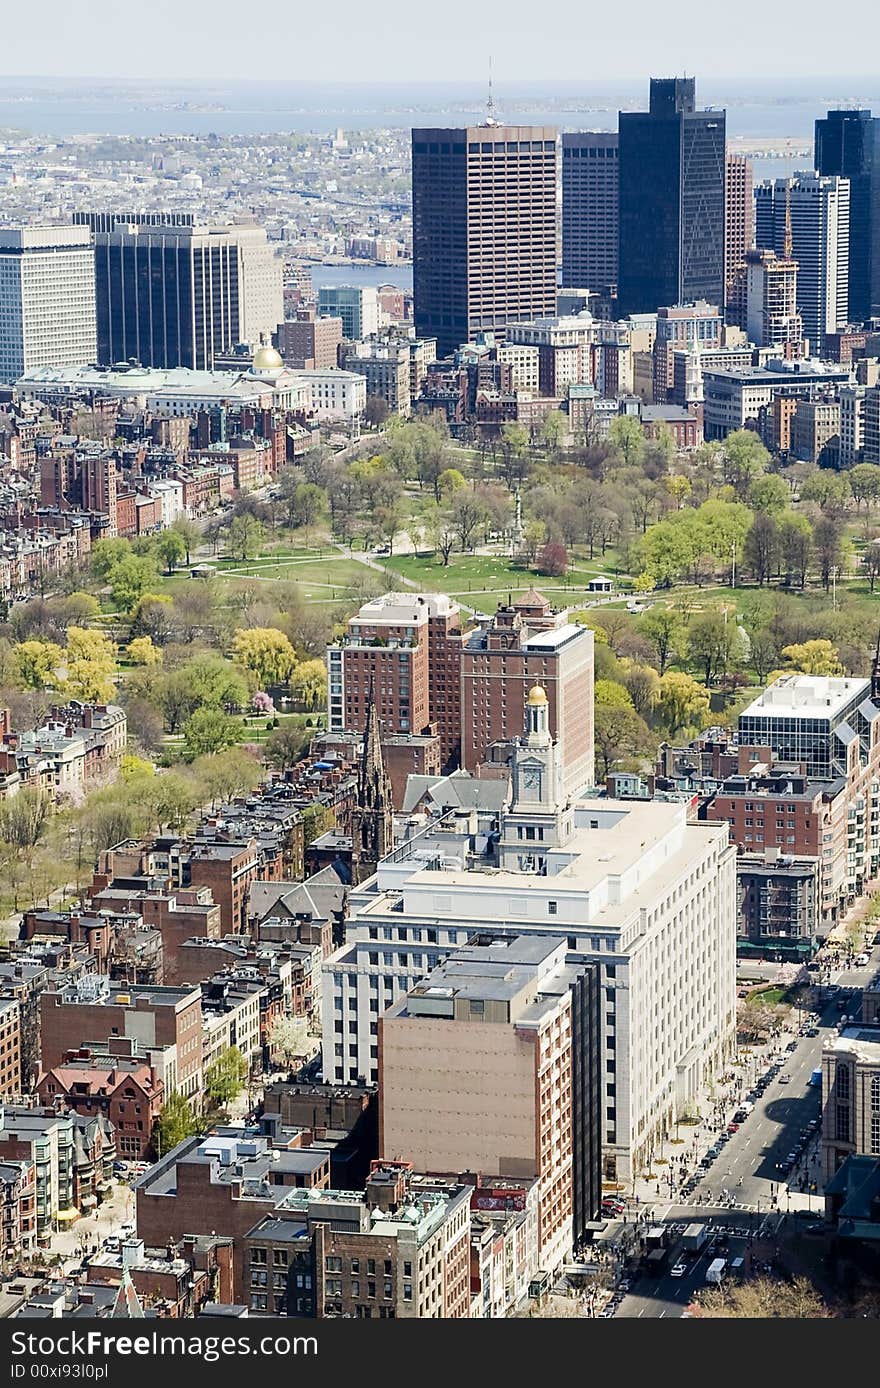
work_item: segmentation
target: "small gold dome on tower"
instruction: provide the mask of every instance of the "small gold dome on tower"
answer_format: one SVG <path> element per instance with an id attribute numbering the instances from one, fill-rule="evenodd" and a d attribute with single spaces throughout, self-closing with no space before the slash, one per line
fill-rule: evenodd
<path id="1" fill-rule="evenodd" d="M 528 696 L 527 702 L 529 706 L 534 706 L 548 704 L 547 696 L 543 687 L 539 685 L 535 685 L 531 689 Z"/>

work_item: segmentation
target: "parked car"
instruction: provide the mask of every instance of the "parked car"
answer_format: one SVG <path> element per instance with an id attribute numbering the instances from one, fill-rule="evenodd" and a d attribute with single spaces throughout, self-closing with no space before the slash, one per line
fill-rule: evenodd
<path id="1" fill-rule="evenodd" d="M 790 1082 L 791 1076 L 786 1073 L 779 1076 L 779 1084 L 787 1084 Z"/>
<path id="2" fill-rule="evenodd" d="M 670 1274 L 672 1277 L 679 1278 L 685 1276 L 688 1270 L 688 1264 L 683 1261 L 679 1261 L 671 1267 Z"/>

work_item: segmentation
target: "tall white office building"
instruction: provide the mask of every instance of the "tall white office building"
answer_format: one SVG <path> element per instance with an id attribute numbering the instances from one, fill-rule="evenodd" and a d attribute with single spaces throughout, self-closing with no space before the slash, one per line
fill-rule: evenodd
<path id="1" fill-rule="evenodd" d="M 781 179 L 762 183 L 755 190 L 757 248 L 774 250 L 780 256 L 797 261 L 797 307 L 802 317 L 804 337 L 808 339 L 811 353 L 821 356 L 825 349 L 826 336 L 844 329 L 848 322 L 850 211 L 850 180 L 845 178 L 800 171 L 791 180 Z"/>
<path id="2" fill-rule="evenodd" d="M 653 1146 L 689 1102 L 729 1062 L 735 1040 L 735 853 L 726 824 L 689 823 L 684 804 L 568 798 L 548 724 L 546 695 L 536 687 L 528 698 L 528 730 L 514 755 L 509 800 L 499 816 L 482 810 L 451 814 L 400 845 L 352 895 L 346 943 L 324 963 L 323 1066 L 327 1082 L 377 1081 L 379 1016 L 445 958 L 479 934 L 563 937 L 572 953 L 600 966 L 601 1109 L 604 1176 L 626 1179 L 646 1164 Z"/>
<path id="3" fill-rule="evenodd" d="M 91 231 L 85 226 L 0 228 L 0 381 L 11 383 L 35 368 L 47 366 L 80 366 L 94 363 L 97 355 L 96 322 L 95 262 Z"/>

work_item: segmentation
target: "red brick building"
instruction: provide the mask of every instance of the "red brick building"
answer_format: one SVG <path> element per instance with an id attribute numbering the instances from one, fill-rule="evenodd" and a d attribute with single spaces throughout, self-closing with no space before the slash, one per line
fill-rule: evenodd
<path id="1" fill-rule="evenodd" d="M 492 744 L 509 743 L 523 733 L 528 692 L 537 683 L 545 689 L 549 705 L 550 733 L 560 742 L 565 789 L 576 790 L 593 783 L 593 633 L 586 628 L 569 622 L 567 611 L 555 611 L 544 596 L 532 588 L 514 602 L 500 605 L 493 620 L 468 635 L 462 646 L 460 735 L 462 766 L 475 773 L 489 760 Z"/>
<path id="2" fill-rule="evenodd" d="M 459 606 L 444 594 L 391 593 L 363 605 L 357 615 L 349 620 L 348 629 L 340 644 L 328 647 L 329 695 L 329 732 L 364 731 L 371 687 L 376 701 L 381 734 L 423 734 L 434 723 L 439 734 L 441 766 L 454 766 L 460 742 L 460 666 L 462 639 Z"/>
<path id="3" fill-rule="evenodd" d="M 106 989 L 86 978 L 82 983 L 43 993 L 40 999 L 41 1037 L 41 1069 L 47 1071 L 62 1063 L 66 1057 L 86 1043 L 116 1036 L 137 1038 L 146 1046 L 176 1046 L 175 1087 L 189 1098 L 200 1100 L 202 1092 L 202 1025 L 201 990 L 197 987 L 140 986 L 128 989 Z"/>
<path id="4" fill-rule="evenodd" d="M 151 1149 L 154 1126 L 160 1115 L 165 1099 L 164 1087 L 149 1065 L 139 1061 L 119 1059 L 112 1061 L 91 1056 L 86 1049 L 77 1054 L 73 1053 L 62 1063 L 45 1072 L 38 1081 L 36 1091 L 40 1101 L 48 1107 L 62 1105 L 90 1119 L 101 1111 L 115 1128 L 118 1155 L 123 1159 L 143 1160 Z"/>

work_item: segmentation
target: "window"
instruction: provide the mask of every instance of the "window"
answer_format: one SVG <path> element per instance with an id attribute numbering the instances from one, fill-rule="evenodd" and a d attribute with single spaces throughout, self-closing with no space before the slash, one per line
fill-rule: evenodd
<path id="1" fill-rule="evenodd" d="M 548 914 L 552 915 L 556 915 L 558 912 L 558 903 L 554 900 L 550 900 L 552 901 L 548 901 Z"/>
<path id="2" fill-rule="evenodd" d="M 325 1269 L 328 1273 L 333 1272 L 341 1272 L 342 1268 L 342 1263 L 341 1258 L 329 1256 L 325 1260 Z"/>

